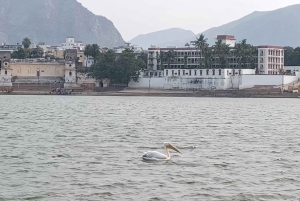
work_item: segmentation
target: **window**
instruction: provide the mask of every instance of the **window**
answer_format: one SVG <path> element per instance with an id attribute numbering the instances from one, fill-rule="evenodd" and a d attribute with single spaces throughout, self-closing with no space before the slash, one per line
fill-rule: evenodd
<path id="1" fill-rule="evenodd" d="M 5 75 L 7 75 L 7 71 L 5 69 Z"/>
<path id="2" fill-rule="evenodd" d="M 219 75 L 221 75 L 221 69 L 219 69 Z"/>
<path id="3" fill-rule="evenodd" d="M 213 69 L 213 75 L 215 75 L 215 69 Z"/>
<path id="4" fill-rule="evenodd" d="M 178 70 L 178 75 L 180 75 L 180 70 Z"/>
<path id="5" fill-rule="evenodd" d="M 239 70 L 239 75 L 241 75 L 241 70 Z"/>
<path id="6" fill-rule="evenodd" d="M 194 70 L 194 74 L 196 77 L 197 74 L 197 70 Z"/>
<path id="7" fill-rule="evenodd" d="M 185 76 L 185 70 L 183 70 L 183 76 Z"/>
<path id="8" fill-rule="evenodd" d="M 166 76 L 168 76 L 168 70 L 166 70 Z"/>
<path id="9" fill-rule="evenodd" d="M 189 76 L 191 76 L 191 70 L 189 70 Z"/>
<path id="10" fill-rule="evenodd" d="M 70 76 L 72 76 L 72 72 L 70 70 L 69 75 Z"/>
<path id="11" fill-rule="evenodd" d="M 206 70 L 206 75 L 209 75 L 209 69 Z"/>
<path id="12" fill-rule="evenodd" d="M 202 70 L 200 70 L 200 76 L 202 76 Z"/>
<path id="13" fill-rule="evenodd" d="M 174 75 L 174 70 L 172 70 L 172 75 Z"/>

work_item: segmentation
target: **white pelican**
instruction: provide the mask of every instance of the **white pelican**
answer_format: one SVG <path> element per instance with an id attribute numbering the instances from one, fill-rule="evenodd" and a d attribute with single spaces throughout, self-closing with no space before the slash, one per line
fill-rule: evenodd
<path id="1" fill-rule="evenodd" d="M 170 144 L 168 143 L 164 143 L 164 147 L 166 151 L 167 155 L 161 153 L 156 151 L 151 151 L 145 152 L 143 156 L 141 157 L 145 160 L 156 161 L 167 161 L 171 159 L 170 153 L 169 153 L 168 149 L 171 149 L 179 153 L 182 153 L 179 151 L 174 147 Z"/>

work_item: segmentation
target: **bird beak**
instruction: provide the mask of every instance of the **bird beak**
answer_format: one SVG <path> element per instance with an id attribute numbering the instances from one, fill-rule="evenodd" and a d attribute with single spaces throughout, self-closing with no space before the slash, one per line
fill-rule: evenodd
<path id="1" fill-rule="evenodd" d="M 168 145 L 167 148 L 171 149 L 181 154 L 182 154 L 180 151 L 171 145 Z"/>

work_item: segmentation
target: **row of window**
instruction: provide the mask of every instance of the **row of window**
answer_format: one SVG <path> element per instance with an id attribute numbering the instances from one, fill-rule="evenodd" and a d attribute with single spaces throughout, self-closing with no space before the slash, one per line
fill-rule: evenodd
<path id="1" fill-rule="evenodd" d="M 170 65 L 170 68 L 173 69 L 173 68 L 177 69 L 181 69 L 185 68 L 185 66 L 186 65 Z M 199 65 L 187 65 L 186 67 L 188 68 L 198 68 L 201 66 Z M 246 64 L 245 67 L 243 63 L 241 66 L 241 68 L 250 68 L 251 66 L 251 64 Z M 238 68 L 238 65 L 228 65 L 228 68 Z M 222 66 L 220 65 L 212 65 L 212 68 L 219 68 Z M 166 69 L 169 67 L 166 65 L 164 65 L 164 69 Z M 202 68 L 205 68 L 204 64 L 203 66 L 202 64 Z M 256 63 L 255 66 L 257 66 Z"/>
<path id="2" fill-rule="evenodd" d="M 283 50 L 268 50 L 268 55 L 277 56 L 283 56 L 284 54 Z M 265 53 L 262 49 L 260 52 L 260 56 L 265 56 L 265 54 L 263 53 Z"/>
<path id="3" fill-rule="evenodd" d="M 205 74 L 208 75 L 210 75 L 210 70 L 208 69 L 204 70 L 171 70 L 171 75 L 173 76 L 177 75 L 176 76 L 194 76 L 200 75 L 201 76 Z M 215 74 L 222 75 L 222 70 L 220 69 L 212 69 L 212 71 L 211 75 L 217 75 Z M 232 74 L 237 74 L 241 75 L 241 70 L 234 70 L 233 69 Z M 166 74 L 166 76 L 169 76 L 169 70 L 165 70 Z M 227 75 L 229 75 L 231 74 L 229 70 L 227 70 Z M 199 71 L 199 75 L 198 73 Z"/>

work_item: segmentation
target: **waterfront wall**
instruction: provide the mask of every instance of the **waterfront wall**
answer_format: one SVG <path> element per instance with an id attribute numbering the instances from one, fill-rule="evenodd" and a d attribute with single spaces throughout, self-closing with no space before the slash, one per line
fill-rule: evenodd
<path id="1" fill-rule="evenodd" d="M 245 88 L 252 88 L 252 87 L 261 85 L 268 86 L 278 86 L 284 84 L 290 84 L 290 83 L 298 81 L 298 80 L 300 77 L 300 73 L 296 73 L 296 75 L 295 76 L 289 75 L 242 75 L 242 83 L 240 87 L 239 86 L 240 89 Z"/>
<path id="2" fill-rule="evenodd" d="M 12 76 L 25 77 L 30 77 L 37 76 L 37 72 L 39 69 L 40 73 L 40 77 L 55 77 L 55 76 L 59 77 L 63 77 L 65 73 L 64 64 L 54 63 L 23 63 L 19 62 L 21 63 L 11 63 L 12 75 Z"/>
<path id="3" fill-rule="evenodd" d="M 146 78 L 142 77 L 140 78 L 139 78 L 138 82 L 131 81 L 128 85 L 128 87 L 133 88 L 150 88 L 148 87 L 155 89 L 164 89 L 165 79 L 164 77 L 158 77 Z M 150 85 L 149 83 L 150 81 Z"/>
<path id="4" fill-rule="evenodd" d="M 289 84 L 297 81 L 300 77 L 300 73 L 296 73 L 296 76 L 288 75 L 262 75 L 246 74 L 238 75 L 240 74 L 231 75 L 210 77 L 190 76 L 178 76 L 156 77 L 152 78 L 140 77 L 139 82 L 135 82 L 131 81 L 128 86 L 131 88 L 149 88 L 149 80 L 150 82 L 150 88 L 156 89 L 179 90 L 192 90 L 194 89 L 199 90 L 220 89 L 218 90 L 235 89 L 243 89 L 252 88 L 255 86 L 279 86 L 283 84 Z"/>

